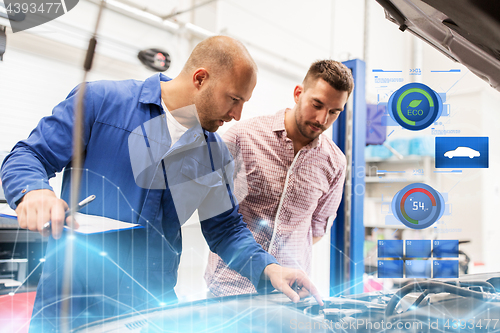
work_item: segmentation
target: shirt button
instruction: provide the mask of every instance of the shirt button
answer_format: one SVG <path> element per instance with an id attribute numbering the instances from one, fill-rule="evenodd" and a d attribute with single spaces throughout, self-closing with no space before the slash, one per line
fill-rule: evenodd
<path id="1" fill-rule="evenodd" d="M 20 192 L 24 194 L 25 192 L 26 194 L 26 191 L 28 190 L 24 189 Z"/>

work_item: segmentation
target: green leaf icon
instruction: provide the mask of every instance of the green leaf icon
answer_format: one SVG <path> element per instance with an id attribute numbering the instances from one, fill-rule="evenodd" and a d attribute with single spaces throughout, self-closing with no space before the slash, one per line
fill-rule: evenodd
<path id="1" fill-rule="evenodd" d="M 415 108 L 416 107 L 420 104 L 422 100 L 414 100 L 410 102 L 409 107 Z"/>

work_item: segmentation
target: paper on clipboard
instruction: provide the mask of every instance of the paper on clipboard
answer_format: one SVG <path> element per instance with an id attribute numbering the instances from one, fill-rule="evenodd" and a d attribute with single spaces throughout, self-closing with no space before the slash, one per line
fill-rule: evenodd
<path id="1" fill-rule="evenodd" d="M 98 216 L 79 213 L 75 213 L 75 218 L 79 225 L 79 228 L 74 230 L 74 232 L 82 234 L 91 234 L 108 232 L 112 232 L 131 229 L 138 228 L 143 228 L 143 226 L 136 224 L 124 222 L 109 218 Z M 65 229 L 69 229 L 69 227 L 65 225 Z"/>
<path id="2" fill-rule="evenodd" d="M 15 211 L 10 208 L 11 207 L 6 204 L 0 204 L 0 216 L 3 217 L 15 219 L 17 218 L 17 215 Z"/>

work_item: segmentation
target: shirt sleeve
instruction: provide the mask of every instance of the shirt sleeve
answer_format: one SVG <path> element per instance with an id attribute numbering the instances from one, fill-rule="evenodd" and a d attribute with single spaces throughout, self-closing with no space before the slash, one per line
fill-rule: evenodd
<path id="1" fill-rule="evenodd" d="M 26 140 L 18 142 L 3 162 L 0 174 L 6 199 L 12 209 L 16 209 L 19 201 L 25 194 L 32 190 L 45 189 L 53 190 L 47 181 L 71 162 L 73 150 L 73 144 L 72 140 L 73 134 L 74 107 L 76 103 L 78 86 L 67 96 L 67 98 L 53 109 L 52 115 L 42 119 Z M 83 144 L 86 145 L 90 136 L 90 129 L 95 117 L 91 90 L 92 84 L 88 84 L 84 100 L 84 125 Z"/>
<path id="2" fill-rule="evenodd" d="M 198 209 L 203 233 L 211 251 L 219 255 L 229 267 L 250 280 L 258 292 L 270 291 L 274 289 L 268 280 L 262 279 L 262 273 L 267 265 L 277 263 L 276 259 L 264 250 L 255 240 L 251 232 L 243 221 L 242 215 L 238 213 L 239 206 L 233 193 L 233 176 L 234 168 L 227 149 L 224 144 L 212 147 L 221 147 L 219 152 L 212 148 L 212 156 L 220 155 L 221 159 L 214 157 L 214 160 L 221 160 L 224 167 L 215 166 L 215 170 L 223 169 L 222 185 L 212 188 L 210 192 Z M 213 211 L 214 207 L 223 205 L 229 209 L 215 216 L 205 213 L 208 211 Z"/>
<path id="3" fill-rule="evenodd" d="M 242 139 L 246 137 L 243 127 L 239 124 L 235 124 L 226 132 L 222 136 L 225 143 L 233 158 L 233 165 L 234 169 L 233 176 L 233 183 L 231 187 L 238 203 L 241 203 L 247 196 L 249 192 L 248 176 L 247 175 L 246 164 L 243 156 L 241 143 Z"/>
<path id="4" fill-rule="evenodd" d="M 232 209 L 227 211 L 215 217 L 202 221 L 201 224 L 202 231 L 211 251 L 219 255 L 222 259 L 229 267 L 250 280 L 258 292 L 272 291 L 274 289 L 268 280 L 264 280 L 262 275 L 266 266 L 270 264 L 278 264 L 275 258 L 267 252 L 257 243 L 238 212 L 238 204 Z"/>
<path id="5" fill-rule="evenodd" d="M 222 138 L 227 148 L 231 154 L 235 163 L 239 160 L 240 152 L 239 138 L 237 128 L 238 130 L 238 124 L 235 124 L 225 132 L 222 136 Z"/>
<path id="6" fill-rule="evenodd" d="M 326 232 L 328 219 L 331 217 L 335 218 L 339 206 L 342 198 L 344 182 L 345 180 L 345 163 L 337 174 L 337 177 L 333 181 L 328 191 L 319 199 L 318 204 L 312 216 L 312 233 L 313 237 L 322 237 Z"/>

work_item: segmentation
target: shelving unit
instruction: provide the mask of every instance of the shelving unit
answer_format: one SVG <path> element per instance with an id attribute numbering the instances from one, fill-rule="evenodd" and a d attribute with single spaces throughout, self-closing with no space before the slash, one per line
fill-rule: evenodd
<path id="1" fill-rule="evenodd" d="M 422 182 L 426 182 L 427 178 L 425 177 L 410 177 L 412 178 L 401 177 L 401 179 L 383 179 L 387 177 L 369 176 L 365 178 L 365 182 L 368 183 L 407 183 Z"/>
<path id="2" fill-rule="evenodd" d="M 365 182 L 369 183 L 388 182 L 423 182 L 427 183 L 432 182 L 433 178 L 434 164 L 434 158 L 430 156 L 422 156 L 410 155 L 410 156 L 400 159 L 393 157 L 387 159 L 375 158 L 368 158 L 365 160 L 366 164 L 366 173 Z"/>
<path id="3" fill-rule="evenodd" d="M 387 159 L 377 158 L 366 158 L 364 214 L 364 225 L 367 229 L 365 233 L 365 244 L 366 248 L 364 261 L 368 269 L 376 269 L 378 260 L 376 243 L 378 239 L 429 239 L 432 235 L 432 230 L 417 230 L 409 229 L 401 223 L 397 224 L 386 224 L 385 218 L 391 209 L 391 204 L 393 197 L 399 190 L 412 183 L 424 183 L 434 187 L 436 186 L 438 179 L 434 171 L 434 158 L 430 156 L 421 156 L 411 155 L 401 159 L 393 157 Z"/>
<path id="4" fill-rule="evenodd" d="M 395 230 L 399 229 L 418 237 L 420 231 L 408 230 L 403 224 L 395 225 L 386 224 L 385 217 L 390 211 L 390 207 L 392 200 L 392 195 L 396 194 L 402 188 L 412 183 L 424 183 L 434 187 L 438 184 L 438 179 L 434 171 L 434 157 L 410 155 L 403 159 L 399 159 L 395 157 L 385 159 L 379 158 L 366 158 L 365 195 L 364 226 L 370 228 L 378 228 L 377 232 L 383 234 L 385 239 L 389 239 L 394 237 Z"/>

